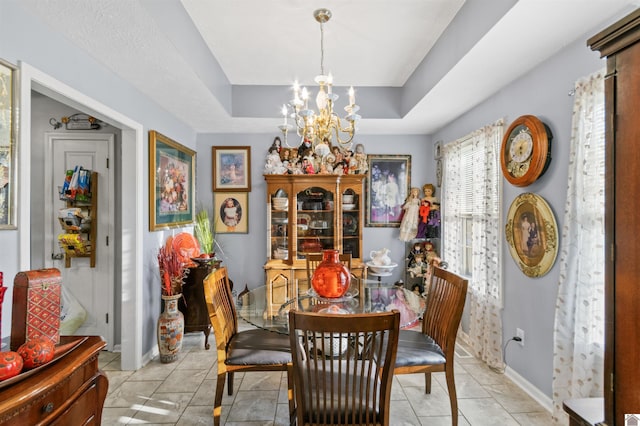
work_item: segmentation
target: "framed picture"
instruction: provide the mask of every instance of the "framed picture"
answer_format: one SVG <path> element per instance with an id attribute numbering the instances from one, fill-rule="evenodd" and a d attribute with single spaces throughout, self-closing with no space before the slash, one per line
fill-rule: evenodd
<path id="1" fill-rule="evenodd" d="M 434 151 L 433 156 L 434 154 L 434 160 L 438 160 L 442 158 L 442 141 L 436 141 L 434 145 Z"/>
<path id="2" fill-rule="evenodd" d="M 235 233 L 239 233 L 244 234 L 248 233 L 248 192 L 239 192 L 237 193 L 214 193 L 214 228 L 216 234 Z"/>
<path id="3" fill-rule="evenodd" d="M 411 171 L 411 155 L 367 155 L 369 173 L 366 180 L 365 201 L 366 208 L 365 227 L 400 227 L 402 212 L 402 207 L 409 192 Z"/>
<path id="4" fill-rule="evenodd" d="M 556 220 L 550 207 L 542 197 L 532 193 L 523 193 L 514 200 L 509 209 L 505 229 L 506 237 L 512 257 L 524 274 L 530 277 L 539 277 L 545 275 L 552 267 L 556 259 L 558 248 L 558 237 Z"/>
<path id="5" fill-rule="evenodd" d="M 0 59 L 0 230 L 16 229 L 16 186 L 17 178 L 16 145 L 17 130 L 16 105 L 17 98 L 16 93 L 17 82 L 16 67 Z"/>
<path id="6" fill-rule="evenodd" d="M 251 188 L 251 181 L 250 146 L 222 147 L 212 146 L 213 192 L 250 192 Z"/>
<path id="7" fill-rule="evenodd" d="M 149 134 L 149 197 L 150 231 L 186 225 L 194 222 L 195 174 L 195 151 L 190 149 L 155 131 L 151 130 Z"/>

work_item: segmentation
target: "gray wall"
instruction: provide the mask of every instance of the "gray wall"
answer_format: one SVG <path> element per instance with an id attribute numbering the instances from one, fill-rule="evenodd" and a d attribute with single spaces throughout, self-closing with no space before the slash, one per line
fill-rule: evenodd
<path id="1" fill-rule="evenodd" d="M 567 186 L 568 165 L 573 99 L 569 94 L 577 80 L 605 67 L 604 61 L 586 47 L 585 40 L 596 31 L 585 34 L 583 39 L 572 44 L 531 72 L 509 85 L 486 101 L 435 134 L 432 139 L 449 142 L 504 116 L 507 127 L 516 118 L 525 114 L 532 114 L 537 116 L 550 127 L 553 134 L 552 151 L 552 161 L 546 173 L 532 185 L 523 188 L 515 187 L 503 179 L 502 206 L 503 223 L 511 203 L 520 193 L 531 192 L 540 195 L 547 201 L 555 215 L 560 234 L 563 225 Z M 524 275 L 510 256 L 508 245 L 503 238 L 502 252 L 504 293 L 503 336 L 505 342 L 516 334 L 516 327 L 525 330 L 525 347 L 512 343 L 507 347 L 506 358 L 509 366 L 546 395 L 551 397 L 554 316 L 559 276 L 558 261 L 544 277 L 530 278 Z"/>

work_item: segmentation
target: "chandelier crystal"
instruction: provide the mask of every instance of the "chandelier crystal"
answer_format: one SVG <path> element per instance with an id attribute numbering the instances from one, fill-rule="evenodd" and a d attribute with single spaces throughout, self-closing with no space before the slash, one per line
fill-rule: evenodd
<path id="1" fill-rule="evenodd" d="M 331 73 L 324 75 L 324 39 L 323 24 L 329 21 L 332 15 L 329 9 L 317 9 L 313 14 L 316 21 L 320 24 L 321 42 L 320 75 L 315 77 L 315 81 L 319 86 L 318 93 L 315 99 L 317 112 L 309 107 L 309 99 L 312 95 L 305 86 L 301 88 L 297 81 L 293 83 L 294 99 L 283 105 L 282 110 L 284 121 L 282 125 L 278 126 L 283 133 L 285 142 L 288 147 L 287 135 L 295 126 L 297 134 L 300 138 L 300 142 L 309 141 L 314 148 L 321 143 L 331 146 L 333 142 L 346 149 L 350 147 L 356 132 L 356 122 L 361 118 L 357 113 L 359 106 L 355 104 L 355 92 L 352 86 L 348 92 L 348 105 L 344 107 L 346 114 L 345 118 L 340 118 L 334 111 L 335 102 L 338 100 L 339 96 L 333 92 L 333 77 Z M 294 126 L 288 123 L 289 118 L 293 118 Z"/>

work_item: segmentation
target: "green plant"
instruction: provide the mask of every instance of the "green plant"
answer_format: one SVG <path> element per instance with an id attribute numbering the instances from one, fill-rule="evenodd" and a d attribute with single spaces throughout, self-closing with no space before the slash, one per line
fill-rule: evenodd
<path id="1" fill-rule="evenodd" d="M 214 249 L 214 235 L 208 213 L 206 209 L 201 209 L 196 215 L 194 234 L 200 245 L 201 252 L 209 254 L 213 253 Z"/>

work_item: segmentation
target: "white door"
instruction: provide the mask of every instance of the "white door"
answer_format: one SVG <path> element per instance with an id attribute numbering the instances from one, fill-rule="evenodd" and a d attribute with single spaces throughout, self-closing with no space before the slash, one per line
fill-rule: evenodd
<path id="1" fill-rule="evenodd" d="M 64 134 L 49 133 L 45 136 L 50 155 L 46 161 L 45 180 L 46 193 L 50 200 L 45 200 L 46 209 L 45 214 L 45 264 L 49 267 L 57 267 L 61 272 L 63 285 L 72 295 L 76 297 L 87 312 L 87 319 L 77 331 L 75 335 L 100 335 L 107 341 L 107 350 L 113 350 L 114 298 L 114 242 L 108 240 L 114 236 L 113 174 L 108 166 L 109 160 L 113 155 L 114 136 L 109 134 L 97 134 L 75 133 Z M 56 237 L 63 232 L 58 220 L 58 210 L 66 207 L 65 202 L 59 199 L 58 188 L 63 183 L 66 170 L 72 170 L 76 165 L 98 173 L 97 235 L 94 244 L 96 255 L 95 268 L 90 267 L 90 258 L 71 258 L 70 267 L 66 268 Z"/>

